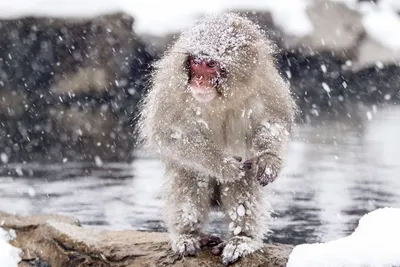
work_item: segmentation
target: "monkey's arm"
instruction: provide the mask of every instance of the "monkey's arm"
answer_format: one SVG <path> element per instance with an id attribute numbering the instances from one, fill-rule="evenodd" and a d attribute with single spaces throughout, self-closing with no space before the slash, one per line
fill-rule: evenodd
<path id="1" fill-rule="evenodd" d="M 164 127 L 157 127 L 164 130 L 155 132 L 153 136 L 153 143 L 157 144 L 158 150 L 162 157 L 188 168 L 213 176 L 220 177 L 230 177 L 234 176 L 237 177 L 244 174 L 239 161 L 233 157 L 226 155 L 216 146 L 203 134 L 195 129 L 185 130 L 187 131 L 177 130 L 170 126 L 164 125 Z"/>
<path id="2" fill-rule="evenodd" d="M 252 170 L 254 173 L 256 178 L 262 186 L 264 186 L 274 181 L 278 175 L 283 166 L 283 161 L 281 157 L 284 149 L 288 142 L 291 125 L 280 121 L 271 121 L 262 123 L 256 128 L 252 143 L 252 149 L 255 153 L 254 157 L 244 162 L 244 168 L 247 170 Z"/>

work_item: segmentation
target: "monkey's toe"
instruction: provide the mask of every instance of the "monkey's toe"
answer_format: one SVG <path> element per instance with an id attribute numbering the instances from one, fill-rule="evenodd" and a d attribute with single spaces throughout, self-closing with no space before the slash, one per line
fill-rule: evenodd
<path id="1" fill-rule="evenodd" d="M 194 256 L 200 252 L 201 248 L 201 244 L 200 242 L 201 238 L 197 236 L 191 235 L 180 235 L 176 240 L 174 245 L 173 247 L 175 252 L 180 255 L 183 256 Z"/>
<path id="2" fill-rule="evenodd" d="M 208 246 L 214 246 L 220 244 L 222 241 L 219 237 L 211 235 L 206 235 L 201 238 L 199 242 L 201 247 Z"/>
<path id="3" fill-rule="evenodd" d="M 255 240 L 249 237 L 243 236 L 236 236 L 232 238 L 226 243 L 226 244 L 222 252 L 222 257 L 223 263 L 226 267 L 227 266 L 238 261 L 240 257 L 241 258 L 246 256 L 258 250 L 262 247 L 262 243 Z"/>
<path id="4" fill-rule="evenodd" d="M 224 248 L 226 244 L 224 243 L 226 242 L 223 242 L 213 247 L 212 252 L 212 253 L 214 256 L 218 256 L 221 255 Z"/>

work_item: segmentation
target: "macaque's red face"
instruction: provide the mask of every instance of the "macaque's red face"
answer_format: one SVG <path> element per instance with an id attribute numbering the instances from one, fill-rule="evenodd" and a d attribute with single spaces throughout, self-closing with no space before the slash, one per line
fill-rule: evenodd
<path id="1" fill-rule="evenodd" d="M 220 93 L 218 90 L 218 86 L 220 85 L 224 71 L 220 64 L 218 62 L 208 59 L 198 58 L 191 55 L 188 60 L 189 82 L 188 88 L 195 98 L 197 100 L 201 102 L 209 102 L 218 96 Z"/>

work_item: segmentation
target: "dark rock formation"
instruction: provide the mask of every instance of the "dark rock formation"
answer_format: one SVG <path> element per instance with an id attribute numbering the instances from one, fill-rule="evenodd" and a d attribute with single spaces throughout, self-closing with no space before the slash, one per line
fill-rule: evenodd
<path id="1" fill-rule="evenodd" d="M 70 160 L 90 160 L 96 156 L 108 161 L 117 160 L 130 160 L 133 143 L 131 120 L 145 84 L 145 79 L 152 57 L 144 44 L 135 34 L 132 29 L 133 19 L 125 14 L 116 14 L 87 20 L 72 19 L 32 18 L 0 21 L 0 95 L 2 104 L 0 110 L 2 121 L 0 128 L 0 146 L 11 161 L 18 160 L 35 161 L 39 160 L 60 161 L 66 158 Z"/>
<path id="2" fill-rule="evenodd" d="M 377 65 L 373 65 L 357 70 L 352 69 L 352 61 L 346 61 L 329 53 L 320 53 L 310 56 L 306 56 L 301 53 L 295 52 L 284 52 L 278 55 L 278 66 L 291 84 L 291 88 L 297 99 L 297 102 L 302 112 L 303 118 L 309 118 L 318 117 L 321 113 L 333 115 L 341 115 L 358 111 L 360 107 L 376 105 L 398 104 L 400 96 L 400 68 L 397 64 Z"/>
<path id="3" fill-rule="evenodd" d="M 168 243 L 168 234 L 131 231 L 110 231 L 80 227 L 78 222 L 69 217 L 52 215 L 21 217 L 0 212 L 0 218 L 1 226 L 8 230 L 13 228 L 16 232 L 16 239 L 11 244 L 22 249 L 21 261 L 19 266 L 24 267 L 84 267 L 88 266 L 105 267 L 129 267 L 162 266 L 187 267 L 208 266 L 212 267 L 223 266 L 221 258 L 212 255 L 210 249 L 206 249 L 196 257 L 179 258 L 173 254 Z M 231 266 L 262 267 L 285 267 L 292 247 L 287 245 L 275 244 L 277 245 L 265 245 L 263 250 L 240 260 Z"/>

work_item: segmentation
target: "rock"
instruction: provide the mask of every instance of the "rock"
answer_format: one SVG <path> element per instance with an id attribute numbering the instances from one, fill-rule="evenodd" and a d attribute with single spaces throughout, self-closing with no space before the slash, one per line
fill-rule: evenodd
<path id="1" fill-rule="evenodd" d="M 4 91 L 0 91 L 0 116 L 2 117 L 15 118 L 19 118 L 23 114 L 25 110 L 24 106 L 27 101 L 27 97 L 28 96 L 23 93 L 17 91 L 3 90 Z"/>
<path id="2" fill-rule="evenodd" d="M 333 113 L 333 115 L 343 113 L 347 107 L 346 103 L 350 100 L 345 93 L 348 84 L 347 77 L 350 71 L 346 67 L 346 62 L 340 58 L 329 53 L 320 53 L 313 55 L 305 55 L 299 51 L 294 52 L 282 51 L 277 57 L 277 65 L 283 75 L 288 81 L 295 96 L 303 118 L 317 117 L 322 113 Z"/>
<path id="3" fill-rule="evenodd" d="M 179 35 L 179 33 L 171 33 L 164 36 L 156 36 L 147 34 L 143 34 L 141 37 L 144 42 L 148 47 L 148 51 L 152 51 L 152 57 L 159 59 L 167 49 L 176 39 Z"/>
<path id="4" fill-rule="evenodd" d="M 317 52 L 329 52 L 343 59 L 353 58 L 359 40 L 363 37 L 365 31 L 362 25 L 362 18 L 360 13 L 354 10 L 352 10 L 342 3 L 323 0 L 315 0 L 307 9 L 307 13 L 312 23 L 314 29 L 311 35 L 300 38 L 292 38 L 288 37 L 284 38 L 288 49 L 297 48 L 301 47 L 303 52 L 307 55 L 312 55 Z"/>
<path id="5" fill-rule="evenodd" d="M 358 71 L 367 68 L 377 66 L 379 67 L 385 65 L 394 65 L 400 62 L 400 50 L 395 51 L 384 47 L 375 40 L 370 37 L 365 37 L 361 42 L 358 47 L 356 59 L 353 65 L 353 70 Z"/>
<path id="6" fill-rule="evenodd" d="M 375 65 L 365 68 L 353 73 L 349 78 L 349 86 L 348 91 L 354 98 L 363 103 L 384 104 L 396 104 L 400 103 L 400 67 L 396 64 L 390 64 L 386 65 Z"/>
<path id="7" fill-rule="evenodd" d="M 125 266 L 129 267 L 158 266 L 174 266 L 178 267 L 203 266 L 223 266 L 220 257 L 212 255 L 210 249 L 205 249 L 196 257 L 190 257 L 180 258 L 174 255 L 170 248 L 167 233 L 156 233 L 132 231 L 113 231 L 81 227 L 74 219 L 63 216 L 50 215 L 21 217 L 0 212 L 0 225 L 6 229 L 15 229 L 17 238 L 10 243 L 22 249 L 22 261 L 19 266 L 23 267 L 34 266 L 51 266 L 70 267 L 99 266 L 116 267 Z M 284 267 L 292 249 L 290 245 L 274 244 L 276 245 L 266 244 L 262 251 L 253 254 L 241 260 L 231 266 L 243 266 Z"/>
<path id="8" fill-rule="evenodd" d="M 96 155 L 108 161 L 130 161 L 134 142 L 133 131 L 131 121 L 142 92 L 145 86 L 146 76 L 150 70 L 149 65 L 153 59 L 150 51 L 132 30 L 133 18 L 123 13 L 119 13 L 87 19 L 28 18 L 0 21 L 0 101 L 4 103 L 0 109 L 0 116 L 4 123 L 0 127 L 0 145 L 11 161 L 33 160 L 50 161 L 60 161 L 64 158 L 71 160 L 92 160 Z M 116 145 L 123 149 L 115 151 Z M 82 132 L 77 138 L 76 131 Z M 98 146 L 99 142 L 105 145 Z"/>
<path id="9" fill-rule="evenodd" d="M 307 56 L 311 56 L 320 53 L 330 53 L 342 59 L 352 58 L 355 56 L 359 41 L 366 34 L 362 24 L 362 15 L 358 12 L 349 8 L 342 3 L 324 0 L 313 0 L 307 8 L 306 12 L 313 27 L 312 33 L 305 36 L 292 36 L 286 33 L 275 24 L 270 12 L 264 11 L 250 12 L 248 17 L 260 25 L 268 34 L 270 38 L 282 49 L 293 52 L 298 51 Z"/>
<path id="10" fill-rule="evenodd" d="M 367 108 L 372 105 L 395 104 L 399 102 L 400 94 L 400 67 L 396 63 L 384 65 L 374 65 L 357 70 L 353 66 L 353 62 L 349 60 L 344 60 L 338 57 L 328 53 L 307 56 L 298 52 L 289 52 L 285 51 L 277 55 L 278 59 L 277 61 L 278 67 L 290 83 L 291 89 L 296 97 L 297 103 L 302 113 L 301 118 L 306 120 L 310 120 L 323 114 L 327 115 L 340 116 L 348 114 L 356 113 L 361 109 Z"/>

